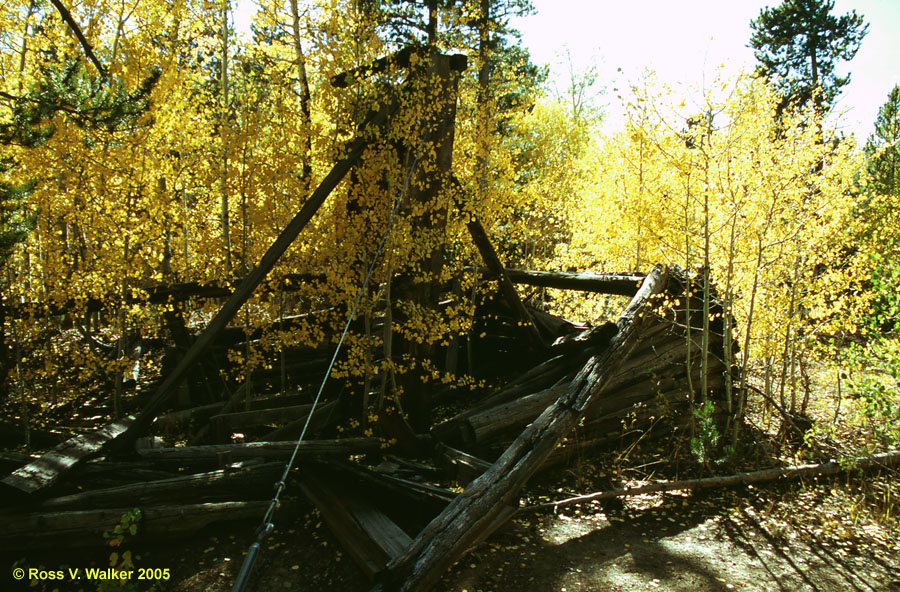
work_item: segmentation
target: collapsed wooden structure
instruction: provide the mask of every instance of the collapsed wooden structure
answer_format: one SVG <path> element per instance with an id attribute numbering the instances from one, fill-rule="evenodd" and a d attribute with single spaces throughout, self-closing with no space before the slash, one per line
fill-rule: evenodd
<path id="1" fill-rule="evenodd" d="M 260 518 L 303 424 L 310 423 L 295 462 L 300 490 L 319 510 L 348 551 L 380 590 L 428 590 L 451 564 L 517 512 L 519 495 L 531 475 L 593 448 L 640 436 L 658 424 L 677 433 L 690 423 L 695 402 L 710 399 L 721 409 L 736 374 L 724 343 L 723 311 L 683 269 L 656 267 L 647 275 L 521 271 L 505 269 L 479 220 L 472 218 L 468 228 L 486 266 L 481 272 L 498 282 L 497 294 L 481 303 L 482 347 L 505 348 L 505 383 L 473 401 L 455 400 L 457 412 L 424 427 L 420 420 L 457 393 L 407 390 L 406 408 L 418 408 L 412 426 L 389 416 L 378 422 L 382 437 L 338 438 L 335 427 L 348 416 L 339 395 L 327 396 L 314 409 L 307 391 L 247 397 L 240 387 L 205 404 L 176 404 L 176 395 L 216 347 L 239 347 L 254 335 L 243 331 L 227 339 L 233 317 L 359 158 L 368 141 L 362 132 L 252 271 L 238 284 L 206 295 L 228 298 L 207 326 L 196 335 L 173 329 L 175 360 L 138 412 L 99 431 L 68 440 L 36 460 L 8 455 L 3 460 L 17 468 L 0 480 L 1 549 L 103 543 L 102 535 L 128 508 L 141 507 L 145 518 L 139 537 L 179 536 L 219 519 Z M 599 292 L 632 298 L 616 321 L 597 326 L 570 322 L 525 305 L 516 290 L 515 283 Z M 323 377 L 334 348 L 329 342 L 293 352 L 291 370 L 311 383 Z M 429 72 L 448 94 L 455 92 L 454 73 L 465 67 L 464 58 L 432 54 Z M 448 171 L 454 112 L 444 109 L 435 127 L 442 147 L 436 157 Z M 366 124 L 367 129 L 383 125 L 398 106 L 388 101 Z M 187 446 L 165 446 L 161 436 L 176 429 L 192 436 Z M 701 340 L 706 315 L 718 319 Z M 158 290 L 169 295 L 190 289 L 167 287 Z M 252 435 L 234 442 L 236 432 Z"/>

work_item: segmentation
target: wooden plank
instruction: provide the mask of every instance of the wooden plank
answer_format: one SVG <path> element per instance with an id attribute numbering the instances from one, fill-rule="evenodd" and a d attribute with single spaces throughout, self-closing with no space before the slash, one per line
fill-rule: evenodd
<path id="1" fill-rule="evenodd" d="M 251 496 L 271 497 L 272 485 L 284 470 L 284 462 L 272 462 L 236 469 L 224 469 L 203 473 L 175 477 L 87 491 L 46 500 L 39 505 L 41 511 L 53 511 L 157 504 L 174 503 L 198 503 L 224 499 L 233 501 Z"/>
<path id="2" fill-rule="evenodd" d="M 518 504 L 518 493 L 533 473 L 537 471 L 561 440 L 579 421 L 595 398 L 603 393 L 615 371 L 633 351 L 640 336 L 646 310 L 652 297 L 665 289 L 668 276 L 658 265 L 645 279 L 642 286 L 618 321 L 618 332 L 607 349 L 589 360 L 578 374 L 565 395 L 545 410 L 537 420 L 527 427 L 492 466 L 476 480 L 418 535 L 404 555 L 391 562 L 372 591 L 399 591 L 409 592 L 432 589 L 443 573 L 472 545 L 486 537 L 516 511 Z"/>
<path id="3" fill-rule="evenodd" d="M 372 578 L 384 568 L 388 561 L 401 555 L 408 547 L 412 539 L 389 518 L 366 499 L 346 486 L 341 486 L 335 481 L 326 479 L 315 471 L 307 470 L 302 474 L 301 489 L 310 501 L 316 505 L 331 530 L 369 578 Z"/>
<path id="4" fill-rule="evenodd" d="M 73 437 L 27 465 L 18 469 L 0 481 L 5 486 L 19 493 L 33 494 L 54 484 L 68 471 L 91 456 L 95 455 L 128 430 L 135 420 L 134 416 L 129 416 L 94 432 Z"/>

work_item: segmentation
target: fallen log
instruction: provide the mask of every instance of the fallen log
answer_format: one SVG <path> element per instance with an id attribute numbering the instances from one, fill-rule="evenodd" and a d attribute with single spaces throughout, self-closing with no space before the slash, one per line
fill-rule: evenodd
<path id="1" fill-rule="evenodd" d="M 432 589 L 443 573 L 469 548 L 489 535 L 516 512 L 521 488 L 552 452 L 565 435 L 576 425 L 592 401 L 605 390 L 610 378 L 619 366 L 633 351 L 644 323 L 644 314 L 652 297 L 665 289 L 668 274 L 658 265 L 645 279 L 641 287 L 617 323 L 618 332 L 606 350 L 589 361 L 579 373 L 564 396 L 545 410 L 537 420 L 528 426 L 492 466 L 478 478 L 420 533 L 402 556 L 390 562 L 372 591 L 400 590 L 407 592 Z"/>
<path id="2" fill-rule="evenodd" d="M 111 531 L 120 521 L 122 515 L 135 509 L 133 505 L 121 508 L 65 512 L 39 512 L 35 513 L 7 512 L 0 514 L 3 528 L 0 532 L 0 550 L 20 552 L 27 549 L 68 549 L 82 547 L 102 548 L 108 545 L 102 534 L 106 531 Z M 141 508 L 142 517 L 137 524 L 137 534 L 128 539 L 133 542 L 140 543 L 195 535 L 199 530 L 215 522 L 253 519 L 257 520 L 265 513 L 270 501 L 251 501 L 159 506 Z"/>
<path id="3" fill-rule="evenodd" d="M 282 462 L 273 462 L 236 469 L 223 469 L 210 472 L 169 478 L 101 489 L 85 491 L 75 494 L 48 499 L 40 504 L 39 509 L 43 511 L 51 510 L 56 511 L 90 508 L 95 509 L 106 507 L 139 506 L 147 504 L 161 504 L 177 502 L 201 503 L 217 500 L 230 500 L 245 499 L 255 496 L 267 497 L 271 495 L 272 484 L 285 468 Z"/>
<path id="4" fill-rule="evenodd" d="M 296 445 L 296 441 L 283 441 L 279 442 L 261 442 L 191 446 L 171 448 L 145 449 L 138 452 L 139 456 L 144 459 L 160 465 L 191 465 L 217 463 L 224 457 L 230 462 L 258 458 L 286 460 L 290 458 Z M 374 452 L 380 449 L 381 439 L 361 437 L 335 440 L 302 441 L 298 449 L 298 458 L 339 457 Z"/>
<path id="5" fill-rule="evenodd" d="M 709 488 L 720 488 L 785 479 L 794 479 L 827 475 L 856 470 L 867 470 L 881 468 L 889 468 L 900 464 L 900 452 L 896 451 L 868 456 L 855 457 L 841 461 L 829 461 L 825 463 L 787 466 L 722 476 L 657 483 L 640 486 L 613 489 L 541 504 L 537 504 L 520 508 L 519 513 L 548 509 L 597 500 L 669 491 L 679 491 Z"/>
<path id="6" fill-rule="evenodd" d="M 94 432 L 73 437 L 27 465 L 16 470 L 0 481 L 8 492 L 32 494 L 53 485 L 68 471 L 91 456 L 98 453 L 117 437 L 124 433 L 133 423 L 135 418 L 130 416 Z"/>

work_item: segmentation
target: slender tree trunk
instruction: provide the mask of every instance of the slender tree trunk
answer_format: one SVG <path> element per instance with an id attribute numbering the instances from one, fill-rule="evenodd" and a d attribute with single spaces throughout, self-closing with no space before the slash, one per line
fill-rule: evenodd
<path id="1" fill-rule="evenodd" d="M 432 50 L 436 48 L 437 38 L 437 22 L 438 18 L 437 13 L 437 0 L 427 0 L 428 14 L 428 20 L 426 32 L 427 34 L 428 45 Z"/>
<path id="2" fill-rule="evenodd" d="M 311 137 L 311 97 L 307 75 L 305 58 L 301 42 L 298 0 L 290 0 L 290 4 L 292 19 L 292 33 L 295 55 L 295 62 L 297 69 L 300 86 L 300 98 L 301 120 L 303 131 L 303 154 L 301 155 L 302 171 L 301 184 L 304 195 L 310 191 L 312 182 L 312 175 L 311 158 L 312 154 Z"/>
<path id="3" fill-rule="evenodd" d="M 228 135 L 227 131 L 228 123 L 228 60 L 229 38 L 228 34 L 229 0 L 225 0 L 222 5 L 221 54 L 221 68 L 220 72 L 221 92 L 221 104 L 220 131 L 222 142 L 222 160 L 221 195 L 221 208 L 220 212 L 226 269 L 229 274 L 232 270 L 231 243 L 229 217 L 228 188 Z"/>

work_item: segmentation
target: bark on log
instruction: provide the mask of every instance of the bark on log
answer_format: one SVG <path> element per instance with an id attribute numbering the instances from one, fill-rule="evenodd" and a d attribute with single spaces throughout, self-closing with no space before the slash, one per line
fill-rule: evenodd
<path id="1" fill-rule="evenodd" d="M 711 488 L 721 488 L 784 479 L 794 479 L 827 475 L 856 470 L 867 470 L 881 468 L 889 468 L 900 464 L 900 452 L 889 452 L 869 456 L 855 457 L 843 462 L 831 461 L 825 463 L 788 466 L 734 474 L 730 475 L 652 484 L 642 486 L 619 488 L 565 499 L 555 502 L 534 505 L 521 508 L 519 512 L 526 512 L 547 509 L 555 509 L 561 506 L 617 497 L 625 497 L 657 492 Z"/>
<path id="2" fill-rule="evenodd" d="M 488 536 L 517 510 L 519 491 L 567 433 L 576 425 L 590 404 L 607 386 L 609 378 L 634 349 L 643 321 L 643 314 L 652 297 L 666 287 L 667 274 L 658 266 L 648 276 L 618 322 L 619 331 L 606 351 L 588 361 L 565 395 L 552 405 L 516 439 L 491 468 L 476 480 L 421 532 L 404 555 L 389 564 L 375 590 L 401 590 L 407 592 L 431 589 L 446 569 L 472 545 Z"/>

